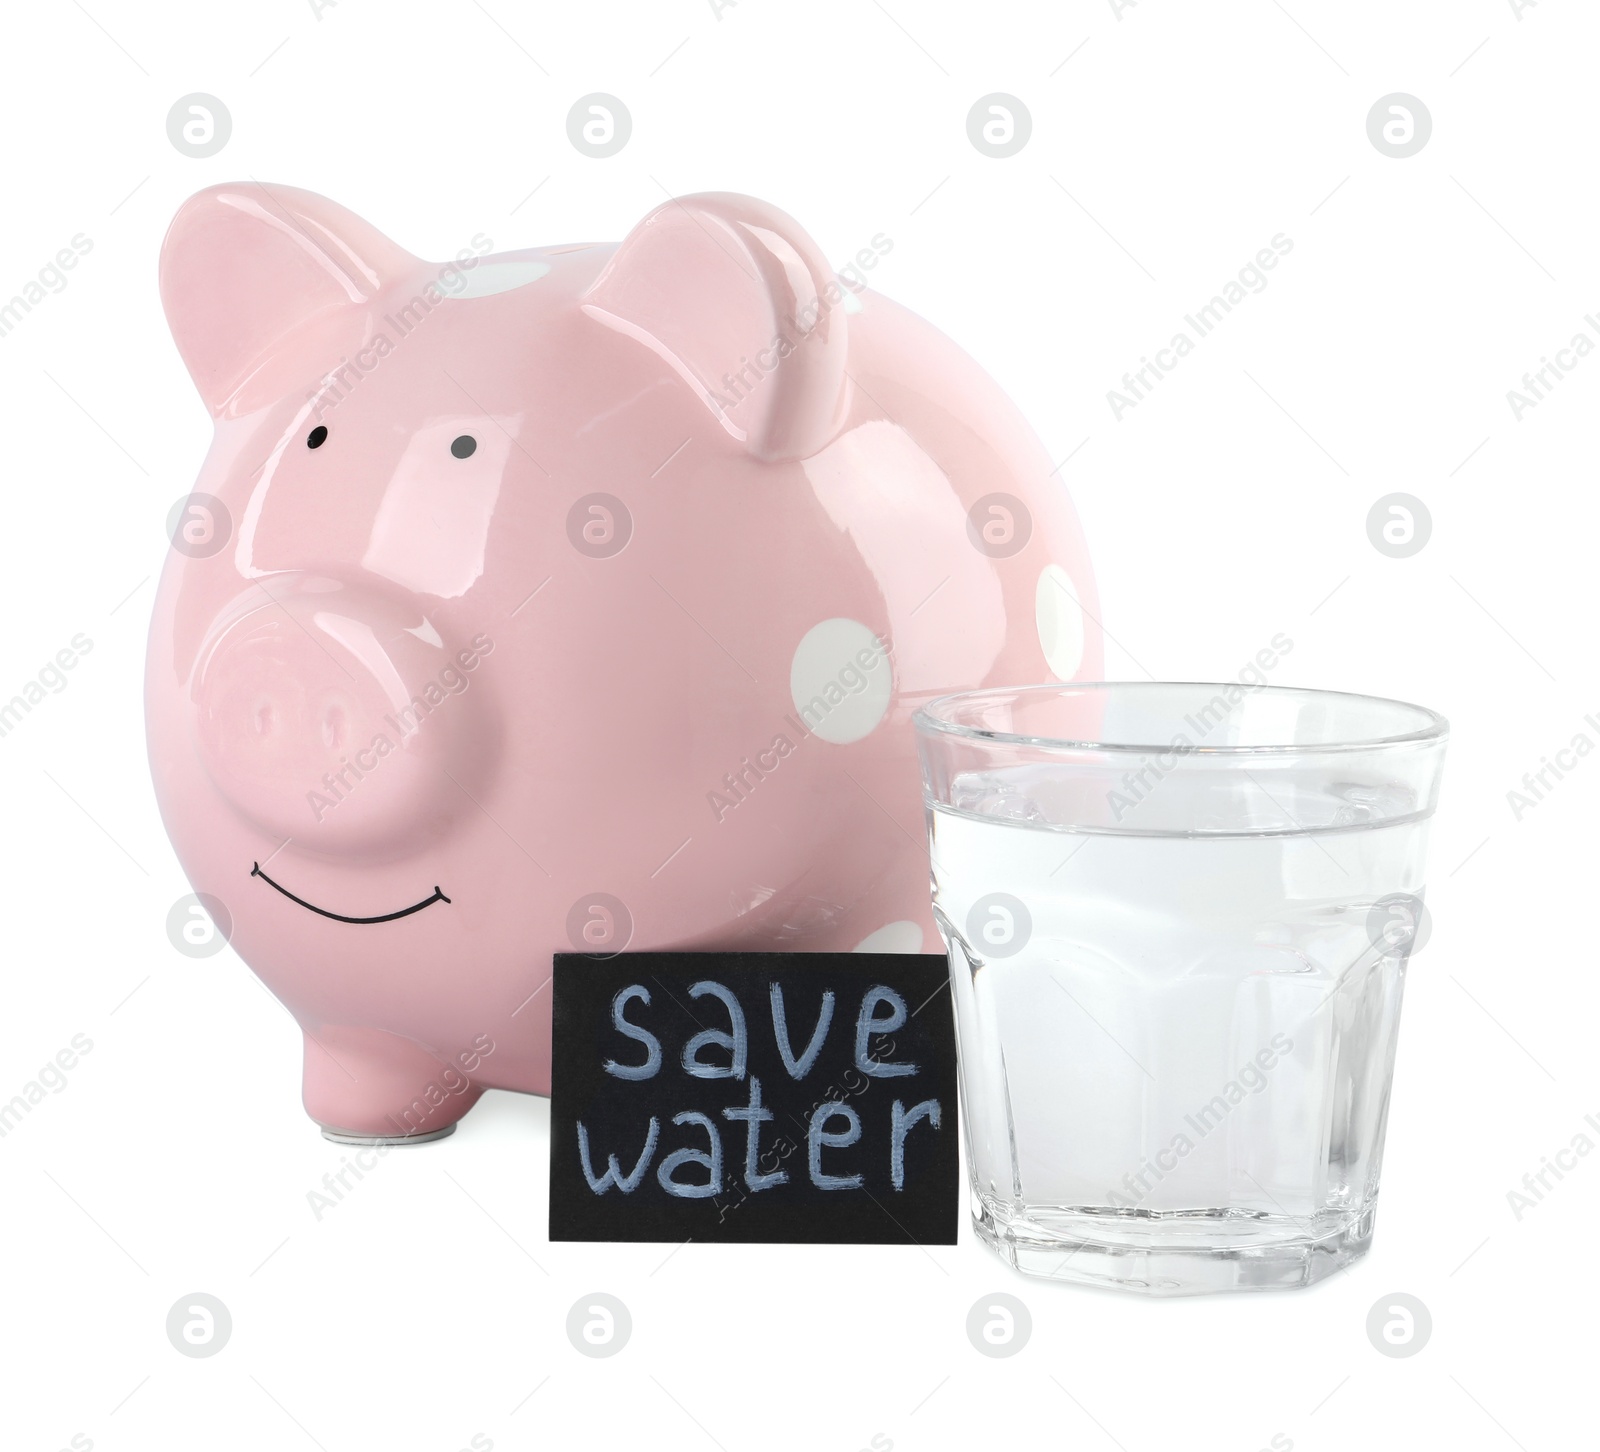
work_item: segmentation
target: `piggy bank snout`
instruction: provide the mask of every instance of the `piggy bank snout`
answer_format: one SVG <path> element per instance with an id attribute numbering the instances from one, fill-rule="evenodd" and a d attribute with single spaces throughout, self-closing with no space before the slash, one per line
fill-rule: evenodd
<path id="1" fill-rule="evenodd" d="M 480 674 L 483 646 L 453 646 L 417 610 L 344 588 L 274 591 L 272 602 L 249 608 L 217 630 L 196 674 L 193 697 L 197 749 L 217 789 L 238 813 L 276 838 L 324 852 L 379 857 L 405 856 L 447 828 L 492 770 L 495 743 Z"/>

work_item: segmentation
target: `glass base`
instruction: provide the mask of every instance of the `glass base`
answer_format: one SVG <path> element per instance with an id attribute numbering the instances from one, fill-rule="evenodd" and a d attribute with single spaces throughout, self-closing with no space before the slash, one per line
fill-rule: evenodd
<path id="1" fill-rule="evenodd" d="M 1298 1218 L 1223 1210 L 1126 1214 L 1061 1207 L 1029 1207 L 1026 1218 L 997 1214 L 1000 1207 L 981 1201 L 973 1216 L 976 1234 L 1016 1270 L 1045 1279 L 1160 1296 L 1193 1295 L 1224 1291 L 1290 1289 L 1315 1284 L 1359 1259 L 1369 1249 L 1375 1220 L 1375 1202 L 1330 1224 L 1329 1217 Z"/>

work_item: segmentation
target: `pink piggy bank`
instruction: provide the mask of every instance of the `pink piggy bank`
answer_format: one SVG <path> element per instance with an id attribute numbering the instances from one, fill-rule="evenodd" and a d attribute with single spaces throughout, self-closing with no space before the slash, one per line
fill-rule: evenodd
<path id="1" fill-rule="evenodd" d="M 336 203 L 288 187 L 238 184 L 204 190 L 181 208 L 163 244 L 160 283 L 170 328 L 216 427 L 195 491 L 178 508 L 149 638 L 146 724 L 163 821 L 201 904 L 304 1031 L 304 1107 L 332 1139 L 421 1141 L 448 1132 L 487 1086 L 545 1094 L 550 1080 L 552 953 L 635 949 L 936 950 L 911 712 L 932 695 L 986 685 L 1098 676 L 1101 664 L 1093 581 L 1073 509 L 1040 443 L 995 383 L 937 329 L 861 284 L 892 241 L 881 235 L 838 276 L 792 218 L 754 198 L 712 193 L 663 203 L 623 240 L 486 255 L 486 238 L 445 265 L 418 260 Z"/>

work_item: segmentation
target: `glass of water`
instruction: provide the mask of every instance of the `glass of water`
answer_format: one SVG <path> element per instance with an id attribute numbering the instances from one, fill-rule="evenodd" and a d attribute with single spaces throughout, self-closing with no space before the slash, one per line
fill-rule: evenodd
<path id="1" fill-rule="evenodd" d="M 1162 1295 L 1307 1285 L 1360 1257 L 1372 1235 L 1406 964 L 1425 939 L 1424 862 L 1449 728 L 1441 716 L 1412 704 L 1331 692 L 1248 685 L 1102 683 L 975 691 L 935 700 L 917 713 L 937 920 L 948 947 L 958 1033 L 969 1178 L 977 1233 L 1020 1271 Z"/>

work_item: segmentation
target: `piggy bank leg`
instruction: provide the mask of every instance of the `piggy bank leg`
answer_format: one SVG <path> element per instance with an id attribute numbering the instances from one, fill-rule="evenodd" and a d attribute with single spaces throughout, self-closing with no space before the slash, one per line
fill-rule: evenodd
<path id="1" fill-rule="evenodd" d="M 305 1029 L 303 1099 L 307 1111 L 331 1141 L 351 1143 L 415 1144 L 445 1137 L 483 1092 L 460 1070 L 408 1038 L 369 1027 L 319 1025 L 314 1032 Z"/>

